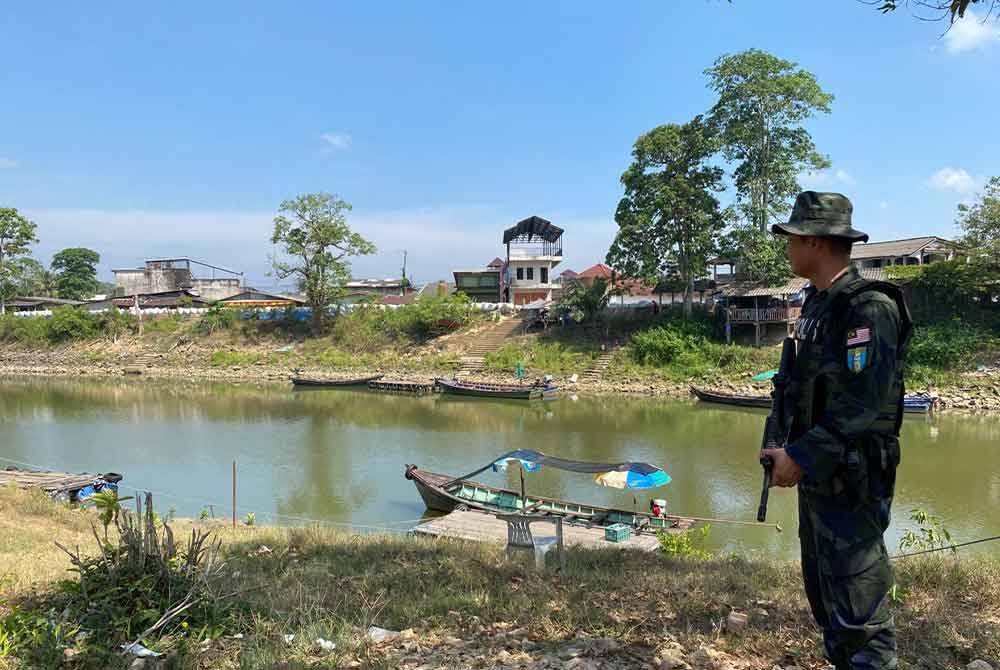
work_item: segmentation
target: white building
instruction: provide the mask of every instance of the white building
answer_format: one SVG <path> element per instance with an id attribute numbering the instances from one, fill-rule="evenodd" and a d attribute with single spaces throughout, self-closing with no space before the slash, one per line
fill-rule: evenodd
<path id="1" fill-rule="evenodd" d="M 562 239 L 563 229 L 553 225 L 549 221 L 537 216 L 532 216 L 521 221 L 504 232 L 503 241 L 507 249 L 504 294 L 505 301 L 521 306 L 538 300 L 552 300 L 552 290 L 559 287 L 555 268 L 563 259 Z"/>

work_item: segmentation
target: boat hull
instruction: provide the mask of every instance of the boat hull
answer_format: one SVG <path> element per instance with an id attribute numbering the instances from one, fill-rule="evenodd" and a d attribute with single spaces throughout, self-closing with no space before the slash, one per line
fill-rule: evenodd
<path id="1" fill-rule="evenodd" d="M 366 386 L 369 382 L 381 379 L 385 375 L 377 375 L 361 378 L 341 380 L 329 380 L 294 377 L 292 379 L 293 386 L 297 388 L 339 388 L 357 386 Z"/>
<path id="2" fill-rule="evenodd" d="M 691 391 L 700 401 L 735 406 L 759 408 L 770 408 L 772 403 L 770 396 L 752 396 L 734 395 L 711 392 L 692 387 Z M 935 399 L 927 396 L 905 396 L 904 401 L 904 413 L 927 413 L 933 410 Z"/>
<path id="3" fill-rule="evenodd" d="M 436 384 L 440 391 L 447 394 L 471 397 L 523 400 L 531 400 L 552 398 L 556 396 L 558 389 L 554 386 L 522 386 L 480 383 L 471 383 L 442 379 L 437 379 Z"/>
<path id="4" fill-rule="evenodd" d="M 686 529 L 692 525 L 692 520 L 675 516 L 657 517 L 648 514 L 581 504 L 550 498 L 528 495 L 525 502 L 517 492 L 472 481 L 456 481 L 451 477 L 419 469 L 415 466 L 408 465 L 405 474 L 406 478 L 413 481 L 427 508 L 431 510 L 447 513 L 463 508 L 473 509 L 491 513 L 511 514 L 529 508 L 534 513 L 545 513 L 561 517 L 570 522 L 578 522 L 602 527 L 616 523 L 625 523 L 631 526 L 641 525 L 651 530 Z"/>

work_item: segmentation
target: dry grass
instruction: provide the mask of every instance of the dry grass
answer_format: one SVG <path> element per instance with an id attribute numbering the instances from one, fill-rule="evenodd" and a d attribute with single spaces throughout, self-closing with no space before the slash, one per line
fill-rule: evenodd
<path id="1" fill-rule="evenodd" d="M 566 572 L 537 573 L 522 562 L 506 560 L 499 546 L 393 536 L 356 536 L 317 527 L 285 529 L 264 527 L 231 529 L 218 524 L 229 566 L 230 591 L 238 591 L 238 613 L 229 634 L 243 633 L 243 640 L 218 639 L 204 652 L 174 646 L 176 667 L 249 668 L 333 667 L 359 659 L 364 667 L 401 667 L 400 652 L 369 646 L 361 632 L 371 624 L 395 630 L 415 628 L 421 641 L 452 635 L 485 646 L 491 630 L 519 628 L 545 653 L 581 635 L 613 637 L 647 661 L 668 637 L 690 651 L 705 644 L 745 661 L 748 668 L 795 664 L 802 668 L 822 667 L 818 641 L 803 597 L 797 565 L 731 556 L 702 561 L 612 551 L 571 551 Z M 1000 562 L 993 558 L 910 560 L 896 565 L 901 597 L 896 612 L 903 668 L 960 667 L 974 658 L 1000 659 Z M 67 559 L 50 544 L 52 539 L 85 545 L 89 530 L 87 517 L 23 492 L 1 491 L 0 498 L 0 559 L 9 575 L 4 595 L 18 601 L 32 586 L 43 593 L 50 581 L 66 576 Z M 750 613 L 750 625 L 739 633 L 723 633 L 721 623 L 732 609 Z M 335 653 L 320 656 L 313 641 L 319 636 L 338 643 Z M 193 522 L 177 522 L 178 535 Z M 290 645 L 283 639 L 286 633 L 297 636 Z M 77 659 L 77 667 L 89 667 L 85 659 Z"/>

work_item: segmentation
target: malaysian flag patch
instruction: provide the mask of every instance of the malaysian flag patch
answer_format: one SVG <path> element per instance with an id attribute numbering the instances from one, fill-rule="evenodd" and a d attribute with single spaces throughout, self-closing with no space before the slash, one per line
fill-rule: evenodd
<path id="1" fill-rule="evenodd" d="M 847 332 L 846 346 L 850 347 L 871 342 L 871 333 L 870 328 L 864 327 L 851 330 Z"/>

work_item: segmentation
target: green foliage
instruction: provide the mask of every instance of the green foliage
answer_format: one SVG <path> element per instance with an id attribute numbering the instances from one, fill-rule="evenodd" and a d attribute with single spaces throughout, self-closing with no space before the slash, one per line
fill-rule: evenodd
<path id="1" fill-rule="evenodd" d="M 51 268 L 54 273 L 58 293 L 61 298 L 75 300 L 81 300 L 91 297 L 96 292 L 98 285 L 96 274 L 96 267 L 100 260 L 100 255 L 95 251 L 84 248 L 67 248 L 56 253 L 52 258 Z"/>
<path id="2" fill-rule="evenodd" d="M 72 646 L 78 629 L 70 623 L 57 621 L 53 612 L 26 611 L 15 606 L 0 618 L 0 658 L 18 659 L 26 663 L 26 667 L 43 668 L 54 668 L 63 666 L 64 650 Z"/>
<path id="3" fill-rule="evenodd" d="M 950 533 L 939 517 L 935 516 L 920 508 L 911 510 L 910 519 L 917 524 L 917 529 L 907 529 L 901 538 L 899 544 L 899 552 L 917 551 L 950 547 L 952 542 Z M 958 552 L 955 548 L 951 547 L 953 553 Z"/>
<path id="4" fill-rule="evenodd" d="M 715 130 L 699 116 L 687 123 L 662 125 L 639 137 L 633 147 L 633 162 L 620 179 L 626 191 L 617 208 L 615 217 L 619 230 L 607 256 L 607 262 L 627 276 L 654 280 L 675 274 L 690 290 L 695 279 L 704 275 L 709 257 L 714 251 L 717 234 L 724 228 L 724 220 L 716 194 L 722 190 L 723 170 L 709 162 L 720 146 Z M 685 309 L 691 312 L 691 290 L 685 292 Z"/>
<path id="5" fill-rule="evenodd" d="M 118 497 L 118 491 L 114 489 L 106 488 L 94 494 L 91 498 L 98 512 L 98 516 L 104 529 L 104 536 L 106 541 L 108 536 L 108 529 L 111 523 L 116 522 L 122 509 L 121 503 L 133 499 L 132 496 Z"/>
<path id="6" fill-rule="evenodd" d="M 711 552 L 703 548 L 710 534 L 711 526 L 705 525 L 699 528 L 676 533 L 661 532 L 657 534 L 661 550 L 666 555 L 674 557 L 701 560 L 708 560 L 712 558 Z"/>
<path id="7" fill-rule="evenodd" d="M 244 524 L 249 527 L 255 526 L 255 519 L 256 521 L 255 513 L 251 512 L 248 512 L 244 520 Z"/>
<path id="8" fill-rule="evenodd" d="M 597 321 L 603 313 L 609 302 L 611 294 L 606 280 L 599 278 L 589 283 L 578 281 L 572 281 L 565 287 L 563 295 L 555 309 L 561 311 L 565 310 L 574 321 L 581 323 L 591 323 Z"/>
<path id="9" fill-rule="evenodd" d="M 995 254 L 1000 247 L 1000 176 L 995 176 L 990 179 L 978 201 L 970 205 L 961 203 L 958 207 L 958 214 L 956 222 L 963 232 L 962 242 L 971 250 L 977 252 L 991 252 Z"/>
<path id="10" fill-rule="evenodd" d="M 210 365 L 217 367 L 230 367 L 252 365 L 260 362 L 265 359 L 265 354 L 254 352 L 231 351 L 225 350 L 217 350 L 212 353 L 209 360 Z"/>
<path id="11" fill-rule="evenodd" d="M 92 313 L 80 308 L 69 306 L 54 308 L 51 318 L 46 319 L 48 341 L 58 343 L 74 340 L 84 340 L 96 338 L 100 331 L 99 317 Z"/>
<path id="12" fill-rule="evenodd" d="M 761 281 L 770 286 L 782 285 L 792 275 L 786 252 L 786 239 L 782 236 L 775 236 L 761 230 L 753 224 L 744 223 L 735 225 L 721 241 L 721 251 L 723 255 L 734 260 L 738 271 L 752 281 Z"/>
<path id="13" fill-rule="evenodd" d="M 704 352 L 711 348 L 710 336 L 711 332 L 711 323 L 706 317 L 688 320 L 676 318 L 676 310 L 666 311 L 660 321 L 660 325 L 633 334 L 631 351 L 636 362 L 645 365 L 664 366 L 675 362 L 682 354 Z"/>
<path id="14" fill-rule="evenodd" d="M 16 267 L 11 264 L 11 260 L 27 253 L 30 245 L 39 242 L 35 236 L 36 224 L 19 214 L 16 208 L 0 208 L 0 314 L 5 312 L 5 301 L 12 296 L 11 292 L 14 285 L 12 277 Z"/>
<path id="15" fill-rule="evenodd" d="M 12 343 L 18 343 L 37 347 L 48 343 L 48 319 L 36 317 L 19 317 L 12 314 L 0 315 L 0 341 Z"/>
<path id="16" fill-rule="evenodd" d="M 997 337 L 987 329 L 960 321 L 956 319 L 915 328 L 906 362 L 909 367 L 923 366 L 952 371 L 968 371 L 975 365 L 977 355 L 985 348 L 1000 345 Z"/>
<path id="17" fill-rule="evenodd" d="M 218 303 L 211 306 L 202 316 L 197 323 L 197 330 L 200 334 L 207 335 L 211 335 L 218 332 L 232 329 L 236 325 L 237 317 L 235 310 L 226 307 Z"/>
<path id="18" fill-rule="evenodd" d="M 26 256 L 9 259 L 7 266 L 7 271 L 3 276 L 0 288 L 0 294 L 6 297 L 17 296 L 56 296 L 56 288 L 53 274 L 47 270 L 36 259 Z"/>
<path id="19" fill-rule="evenodd" d="M 174 333 L 180 328 L 184 321 L 180 315 L 176 314 L 171 314 L 150 318 L 145 318 L 143 323 L 144 331 L 156 333 Z"/>
<path id="20" fill-rule="evenodd" d="M 107 310 L 99 314 L 98 319 L 98 327 L 103 334 L 114 342 L 117 342 L 119 338 L 127 334 L 135 333 L 137 331 L 138 323 L 135 317 L 127 311 L 121 310 L 110 306 Z"/>
<path id="21" fill-rule="evenodd" d="M 596 347 L 575 347 L 559 341 L 550 341 L 532 340 L 522 343 L 510 343 L 493 352 L 487 353 L 484 357 L 484 368 L 493 371 L 515 373 L 519 364 L 525 367 L 532 375 L 539 376 L 544 374 L 563 375 L 582 372 L 590 365 L 597 353 Z"/>
<path id="22" fill-rule="evenodd" d="M 199 520 L 204 521 L 209 520 L 210 516 L 208 508 L 202 508 L 199 513 Z"/>
<path id="23" fill-rule="evenodd" d="M 312 309 L 313 322 L 316 327 L 322 326 L 326 319 L 328 306 L 341 294 L 343 286 L 350 278 L 350 257 L 375 253 L 376 246 L 350 229 L 346 221 L 345 213 L 351 210 L 350 204 L 328 193 L 298 195 L 295 199 L 283 201 L 275 218 L 271 240 L 273 244 L 281 244 L 289 260 L 273 259 L 274 272 L 279 279 L 294 277 Z"/>
<path id="24" fill-rule="evenodd" d="M 768 223 L 788 211 L 790 199 L 800 190 L 797 174 L 829 167 L 829 160 L 818 153 L 811 137 L 801 124 L 817 113 L 829 113 L 833 96 L 822 90 L 812 73 L 798 68 L 796 64 L 755 48 L 735 54 L 721 56 L 705 73 L 710 78 L 709 86 L 720 96 L 711 111 L 710 120 L 720 129 L 723 157 L 735 165 L 733 180 L 737 191 L 738 205 L 748 222 L 762 232 L 766 232 Z"/>
<path id="25" fill-rule="evenodd" d="M 448 296 L 427 296 L 397 308 L 383 308 L 375 305 L 358 307 L 337 316 L 332 326 L 331 339 L 340 347 L 352 352 L 370 352 L 425 340 L 452 331 L 469 324 L 475 316 L 470 299 L 464 294 L 459 293 Z"/>

